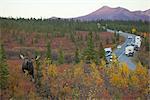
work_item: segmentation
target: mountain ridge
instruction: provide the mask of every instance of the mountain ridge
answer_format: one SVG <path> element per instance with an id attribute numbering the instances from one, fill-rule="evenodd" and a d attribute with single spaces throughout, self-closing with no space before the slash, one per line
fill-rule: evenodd
<path id="1" fill-rule="evenodd" d="M 88 21 L 103 20 L 137 20 L 150 21 L 150 9 L 143 11 L 140 10 L 136 11 L 131 11 L 125 8 L 120 7 L 112 8 L 108 6 L 104 6 L 95 11 L 89 14 L 82 16 L 74 18 L 75 19 L 84 21 Z"/>

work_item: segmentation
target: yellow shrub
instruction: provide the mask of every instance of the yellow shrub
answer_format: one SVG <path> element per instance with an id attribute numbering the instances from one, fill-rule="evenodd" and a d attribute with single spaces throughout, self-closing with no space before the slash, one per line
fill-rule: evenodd
<path id="1" fill-rule="evenodd" d="M 48 75 L 52 77 L 56 77 L 58 73 L 58 71 L 56 65 L 52 65 L 52 63 L 48 68 Z"/>
<path id="2" fill-rule="evenodd" d="M 74 77 L 81 77 L 83 74 L 84 73 L 83 66 L 82 64 L 78 64 L 76 65 L 75 66 L 74 73 Z"/>

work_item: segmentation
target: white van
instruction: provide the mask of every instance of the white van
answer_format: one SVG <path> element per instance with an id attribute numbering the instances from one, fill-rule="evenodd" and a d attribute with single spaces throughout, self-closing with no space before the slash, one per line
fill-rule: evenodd
<path id="1" fill-rule="evenodd" d="M 135 44 L 134 49 L 134 50 L 138 51 L 141 45 L 141 37 L 140 36 L 136 36 L 135 39 L 134 46 Z"/>
<path id="2" fill-rule="evenodd" d="M 134 52 L 134 46 L 127 46 L 125 49 L 125 54 L 128 56 L 133 56 Z"/>
<path id="3" fill-rule="evenodd" d="M 112 61 L 112 49 L 110 48 L 106 48 L 104 49 L 105 51 L 105 56 L 108 63 Z"/>
<path id="4" fill-rule="evenodd" d="M 135 36 L 135 42 L 141 42 L 141 37 L 139 36 Z"/>

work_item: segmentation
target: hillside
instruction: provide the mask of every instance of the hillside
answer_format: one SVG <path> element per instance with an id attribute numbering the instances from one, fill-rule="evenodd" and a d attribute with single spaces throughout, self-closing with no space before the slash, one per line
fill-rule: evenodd
<path id="1" fill-rule="evenodd" d="M 113 8 L 106 6 L 103 7 L 87 15 L 75 18 L 76 19 L 78 19 L 84 21 L 99 20 L 103 19 L 104 20 L 137 20 L 150 21 L 150 9 L 145 11 L 130 11 L 127 9 L 121 7 Z"/>

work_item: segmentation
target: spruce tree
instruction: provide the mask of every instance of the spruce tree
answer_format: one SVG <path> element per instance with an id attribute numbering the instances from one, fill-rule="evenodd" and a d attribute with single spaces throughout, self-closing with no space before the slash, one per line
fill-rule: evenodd
<path id="1" fill-rule="evenodd" d="M 7 86 L 8 78 L 9 74 L 8 67 L 6 60 L 6 57 L 3 45 L 0 43 L 0 89 L 5 89 Z"/>
<path id="2" fill-rule="evenodd" d="M 41 86 L 42 74 L 42 69 L 41 64 L 39 60 L 36 60 L 36 64 L 37 72 L 37 78 L 36 82 L 39 87 Z"/>
<path id="3" fill-rule="evenodd" d="M 70 33 L 70 37 L 71 41 L 75 43 L 76 42 L 75 39 L 76 41 L 74 34 L 76 33 Z"/>
<path id="4" fill-rule="evenodd" d="M 96 51 L 94 47 L 93 36 L 91 31 L 88 35 L 87 46 L 87 47 L 84 51 L 82 57 L 82 59 L 86 61 L 88 63 L 92 63 L 93 62 L 97 64 L 98 64 L 98 56 Z"/>
<path id="5" fill-rule="evenodd" d="M 60 47 L 59 51 L 58 62 L 59 64 L 63 64 L 64 62 L 64 53 Z"/>
<path id="6" fill-rule="evenodd" d="M 76 64 L 80 62 L 79 51 L 78 47 L 77 49 L 76 47 L 75 56 L 75 62 Z"/>
<path id="7" fill-rule="evenodd" d="M 40 92 L 41 83 L 42 81 L 42 75 L 43 77 L 42 72 L 41 62 L 40 62 L 38 58 L 35 62 L 36 62 L 36 83 L 37 91 Z M 40 54 L 39 53 L 37 50 L 35 53 L 36 57 Z"/>
<path id="8" fill-rule="evenodd" d="M 102 42 L 100 42 L 98 51 L 100 60 L 101 58 L 105 58 L 105 52 L 103 47 Z"/>
<path id="9" fill-rule="evenodd" d="M 49 41 L 47 44 L 47 48 L 46 57 L 49 61 L 51 64 L 52 62 L 52 54 L 51 45 Z"/>

